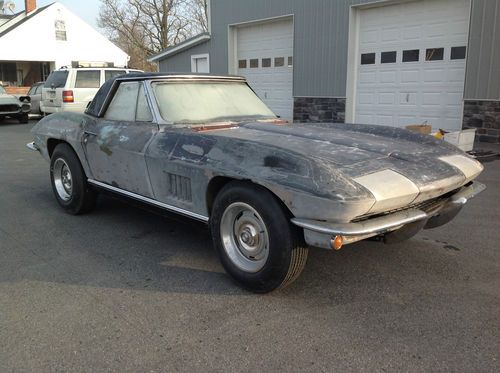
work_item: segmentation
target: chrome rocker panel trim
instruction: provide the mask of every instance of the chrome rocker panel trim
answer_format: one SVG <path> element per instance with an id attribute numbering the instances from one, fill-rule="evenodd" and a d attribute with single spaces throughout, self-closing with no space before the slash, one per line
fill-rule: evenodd
<path id="1" fill-rule="evenodd" d="M 87 182 L 100 188 L 106 189 L 111 191 L 134 199 L 143 202 L 159 207 L 163 209 L 183 215 L 203 222 L 208 223 L 209 219 L 207 216 L 202 215 L 174 206 L 161 202 L 155 200 L 147 197 L 115 187 L 92 179 L 88 179 Z"/>
<path id="2" fill-rule="evenodd" d="M 453 211 L 448 220 L 444 219 L 441 225 L 446 223 L 454 217 L 467 201 L 486 189 L 485 184 L 474 182 L 463 188 L 436 207 L 427 212 L 416 208 L 413 208 L 374 218 L 352 223 L 336 223 L 292 218 L 292 223 L 304 229 L 304 233 L 306 241 L 309 245 L 327 248 L 331 248 L 330 243 L 331 239 L 338 235 L 344 236 L 348 238 L 346 244 L 390 232 L 412 223 L 424 220 L 430 220 L 438 216 L 443 211 Z M 429 228 L 439 226 L 434 224 L 427 227 Z"/>

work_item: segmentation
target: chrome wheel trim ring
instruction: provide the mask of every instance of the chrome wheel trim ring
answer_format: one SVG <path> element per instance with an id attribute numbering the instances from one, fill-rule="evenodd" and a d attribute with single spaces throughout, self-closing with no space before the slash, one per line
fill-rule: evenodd
<path id="1" fill-rule="evenodd" d="M 54 163 L 53 168 L 53 179 L 55 188 L 58 195 L 63 201 L 69 201 L 72 196 L 73 184 L 72 175 L 69 167 L 65 160 L 59 157 Z"/>
<path id="2" fill-rule="evenodd" d="M 251 273 L 255 273 L 262 269 L 267 261 L 269 254 L 269 235 L 265 224 L 261 216 L 254 208 L 247 204 L 242 202 L 235 202 L 228 206 L 223 213 L 220 225 L 220 233 L 224 250 L 233 264 L 243 271 Z"/>

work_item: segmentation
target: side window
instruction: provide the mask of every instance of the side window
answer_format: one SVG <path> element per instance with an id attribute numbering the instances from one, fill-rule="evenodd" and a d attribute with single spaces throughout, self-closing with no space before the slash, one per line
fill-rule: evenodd
<path id="1" fill-rule="evenodd" d="M 125 70 L 105 70 L 105 81 L 106 81 L 119 75 L 127 74 Z"/>
<path id="2" fill-rule="evenodd" d="M 41 84 L 37 86 L 36 89 L 35 93 L 33 94 L 41 94 L 42 92 L 43 85 Z"/>
<path id="3" fill-rule="evenodd" d="M 145 122 L 151 122 L 153 118 L 147 101 L 143 85 L 141 82 L 138 94 L 136 114 L 136 121 Z"/>
<path id="4" fill-rule="evenodd" d="M 136 106 L 139 88 L 139 82 L 126 82 L 120 84 L 112 100 L 105 113 L 104 118 L 110 120 L 129 121 L 133 121 L 135 117 Z"/>
<path id="5" fill-rule="evenodd" d="M 34 95 L 36 91 L 37 87 L 36 86 L 32 86 L 28 92 L 27 94 L 30 95 Z"/>
<path id="6" fill-rule="evenodd" d="M 76 75 L 75 88 L 100 88 L 100 70 L 77 70 Z"/>

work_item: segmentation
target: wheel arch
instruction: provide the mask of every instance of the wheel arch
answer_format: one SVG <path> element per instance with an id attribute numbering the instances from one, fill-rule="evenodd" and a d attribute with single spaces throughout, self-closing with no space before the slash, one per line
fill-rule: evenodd
<path id="1" fill-rule="evenodd" d="M 285 212 L 289 218 L 295 217 L 288 207 L 280 197 L 272 190 L 266 186 L 253 180 L 249 179 L 240 179 L 232 177 L 226 176 L 215 176 L 211 178 L 208 184 L 206 192 L 206 203 L 208 215 L 210 216 L 212 212 L 214 202 L 217 196 L 222 189 L 228 184 L 232 182 L 239 182 L 245 184 L 256 186 L 264 189 L 270 193 L 278 202 L 282 207 Z"/>

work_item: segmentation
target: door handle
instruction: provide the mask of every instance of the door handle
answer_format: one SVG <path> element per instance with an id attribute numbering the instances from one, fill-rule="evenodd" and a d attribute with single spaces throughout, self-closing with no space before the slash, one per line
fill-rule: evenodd
<path id="1" fill-rule="evenodd" d="M 85 135 L 90 136 L 90 135 L 93 136 L 98 136 L 97 133 L 96 133 L 89 131 L 85 130 L 84 133 Z"/>

